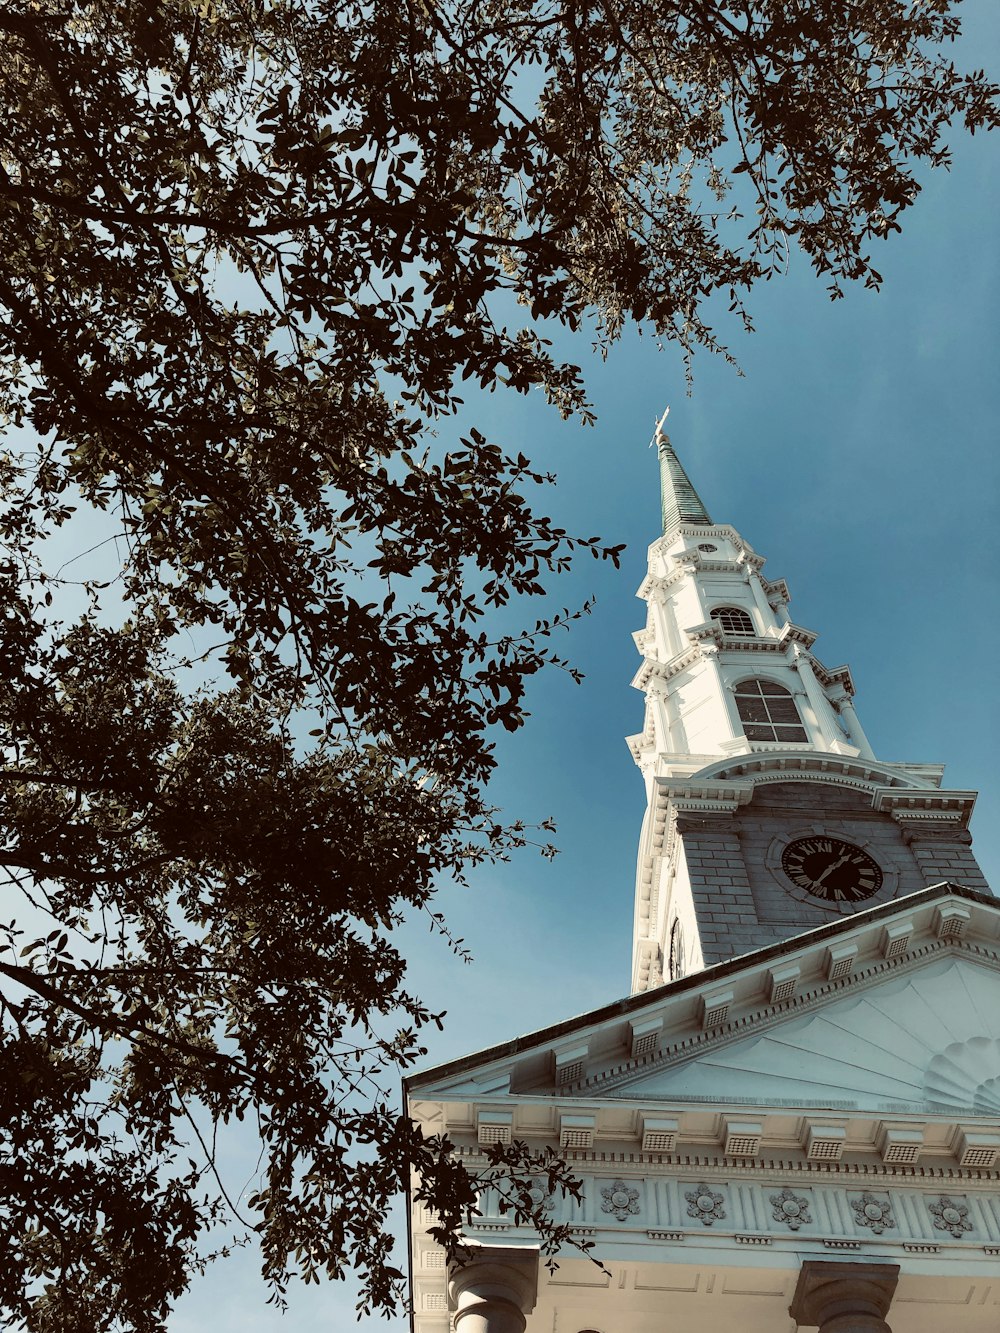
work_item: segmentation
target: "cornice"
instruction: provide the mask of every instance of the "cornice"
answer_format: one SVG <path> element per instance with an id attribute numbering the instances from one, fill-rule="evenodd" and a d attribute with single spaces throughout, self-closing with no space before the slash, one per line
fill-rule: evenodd
<path id="1" fill-rule="evenodd" d="M 858 970 L 845 977 L 821 982 L 778 1004 L 766 1004 L 753 1008 L 718 1027 L 700 1031 L 692 1029 L 682 1037 L 663 1045 L 659 1052 L 626 1062 L 559 1090 L 561 1095 L 581 1097 L 604 1096 L 642 1076 L 685 1063 L 709 1049 L 723 1049 L 751 1035 L 761 1035 L 789 1017 L 813 1013 L 828 1003 L 831 997 L 849 992 L 861 994 L 875 986 L 888 975 L 913 970 L 930 957 L 950 952 L 971 957 L 1000 971 L 1000 952 L 966 940 L 934 939 L 894 957 L 859 965 Z"/>
<path id="2" fill-rule="evenodd" d="M 717 780 L 756 783 L 795 780 L 834 783 L 868 789 L 874 793 L 886 793 L 886 800 L 892 792 L 932 796 L 941 794 L 939 790 L 923 783 L 893 766 L 865 759 L 814 751 L 786 750 L 740 755 L 718 760 L 692 776 L 691 781 Z"/>
<path id="3" fill-rule="evenodd" d="M 914 790 L 900 791 L 897 786 L 877 788 L 873 794 L 873 809 L 891 814 L 894 819 L 902 824 L 913 822 L 954 822 L 964 828 L 968 826 L 977 798 L 977 792 L 965 790 Z"/>
<path id="4" fill-rule="evenodd" d="M 678 537 L 713 537 L 719 539 L 728 539 L 741 548 L 756 554 L 735 528 L 727 524 L 717 524 L 693 523 L 681 521 L 671 527 L 669 531 L 658 538 L 647 548 L 649 554 L 665 552 Z"/>
<path id="5" fill-rule="evenodd" d="M 798 644 L 808 651 L 818 637 L 817 633 L 788 621 L 782 628 L 778 642 L 782 645 L 793 642 Z"/>
<path id="6" fill-rule="evenodd" d="M 625 997 L 587 1013 L 501 1044 L 407 1076 L 403 1082 L 407 1096 L 426 1098 L 428 1086 L 502 1061 L 514 1063 L 530 1056 L 540 1056 L 555 1043 L 607 1023 L 625 1023 L 633 1018 L 653 1017 L 665 1007 L 679 1002 L 691 1014 L 702 996 L 723 986 L 742 988 L 747 998 L 732 1005 L 732 1013 L 749 1004 L 751 1013 L 772 1011 L 772 1016 L 791 1012 L 781 1005 L 763 1005 L 752 997 L 762 994 L 768 968 L 777 963 L 802 962 L 823 957 L 828 946 L 848 940 L 859 943 L 859 972 L 882 964 L 873 957 L 865 963 L 865 948 L 876 951 L 882 928 L 896 918 L 917 919 L 913 948 L 888 962 L 898 965 L 912 956 L 918 948 L 933 944 L 936 916 L 951 902 L 971 908 L 974 920 L 960 946 L 963 953 L 996 964 L 1000 958 L 1000 900 L 951 882 L 943 882 L 911 894 L 828 923 L 648 991 Z M 648 1055 L 638 1062 L 620 1062 L 611 1073 L 624 1079 L 650 1067 Z M 736 1018 L 714 1033 L 745 1035 L 747 1025 Z M 705 1048 L 692 1023 L 689 1034 L 690 1050 Z M 822 982 L 823 987 L 836 987 L 840 982 Z"/>
<path id="7" fill-rule="evenodd" d="M 709 621 L 690 627 L 684 631 L 690 641 L 698 643 L 714 643 L 720 651 L 743 654 L 747 652 L 786 653 L 788 640 L 784 638 L 770 638 L 754 635 L 739 635 L 727 634 L 717 621 Z"/>
<path id="8" fill-rule="evenodd" d="M 845 663 L 833 668 L 828 668 L 816 657 L 810 653 L 809 660 L 819 682 L 824 689 L 829 689 L 840 685 L 848 699 L 853 699 L 856 693 L 854 682 L 850 669 Z"/>
<path id="9" fill-rule="evenodd" d="M 787 583 L 784 579 L 769 580 L 762 578 L 761 582 L 764 594 L 773 609 L 780 605 L 788 605 L 792 599 Z"/>
<path id="10" fill-rule="evenodd" d="M 652 679 L 656 679 L 665 682 L 671 679 L 703 656 L 700 644 L 694 644 L 663 664 L 657 659 L 646 657 L 631 682 L 632 686 L 638 689 L 646 689 Z"/>
<path id="11" fill-rule="evenodd" d="M 769 1156 L 759 1159 L 736 1159 L 718 1152 L 661 1154 L 624 1150 L 582 1150 L 560 1149 L 560 1156 L 570 1165 L 592 1168 L 593 1173 L 613 1171 L 615 1175 L 630 1179 L 697 1173 L 721 1184 L 735 1177 L 753 1177 L 769 1185 L 790 1174 L 814 1177 L 818 1180 L 844 1178 L 877 1180 L 913 1187 L 914 1183 L 962 1182 L 966 1187 L 977 1184 L 994 1188 L 1000 1179 L 1000 1172 L 940 1163 L 907 1164 L 876 1161 L 817 1161 L 802 1157 Z M 489 1158 L 477 1147 L 461 1146 L 453 1150 L 473 1168 L 487 1167 Z"/>

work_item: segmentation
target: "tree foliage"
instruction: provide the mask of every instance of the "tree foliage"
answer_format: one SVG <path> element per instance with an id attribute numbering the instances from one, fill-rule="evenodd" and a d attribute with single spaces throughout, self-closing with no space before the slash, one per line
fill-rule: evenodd
<path id="1" fill-rule="evenodd" d="M 0 404 L 8 424 L 0 521 L 0 818 L 6 891 L 0 975 L 0 1298 L 12 1321 L 36 1330 L 159 1329 L 218 1225 L 256 1229 L 274 1292 L 289 1278 L 360 1270 L 372 1308 L 389 1310 L 398 1292 L 384 1210 L 413 1174 L 452 1240 L 482 1184 L 393 1110 L 394 1073 L 414 1061 L 431 1014 L 407 989 L 393 928 L 430 907 L 435 884 L 525 843 L 524 827 L 501 822 L 486 800 L 494 728 L 521 725 L 525 681 L 553 657 L 548 640 L 569 611 L 504 635 L 483 627 L 512 599 L 540 593 L 576 550 L 616 557 L 595 539 L 576 540 L 534 508 L 547 476 L 467 422 L 465 438 L 445 451 L 433 432 L 461 409 L 463 388 L 541 390 L 561 413 L 590 418 L 579 370 L 553 357 L 545 323 L 592 330 L 604 346 L 632 319 L 685 349 L 720 349 L 710 318 L 721 302 L 746 320 L 745 294 L 801 247 L 836 296 L 847 279 L 878 285 L 870 252 L 917 196 L 919 166 L 947 163 L 944 134 L 957 118 L 970 130 L 997 124 L 997 88 L 946 58 L 959 27 L 950 0 L 503 0 L 399 0 L 15 0 L 0 14 Z M 215 1134 L 238 1119 L 253 1123 L 263 1145 L 258 1187 L 238 1202 L 216 1171 Z M 499 1147 L 487 1171 L 524 1212 L 526 1171 L 573 1188 L 559 1162 Z M 112 542 L 122 560 L 112 579 L 56 554 Z"/>

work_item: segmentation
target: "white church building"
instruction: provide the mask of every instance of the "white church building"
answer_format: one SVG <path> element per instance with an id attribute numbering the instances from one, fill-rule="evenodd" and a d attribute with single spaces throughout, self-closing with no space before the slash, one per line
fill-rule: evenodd
<path id="1" fill-rule="evenodd" d="M 592 1246 L 600 1266 L 570 1248 L 549 1273 L 530 1229 L 518 1228 L 487 1194 L 469 1234 L 471 1260 L 450 1272 L 427 1231 L 435 1220 L 417 1206 L 411 1214 L 413 1333 L 795 1333 L 997 1333 L 1000 1328 L 1000 911 L 972 854 L 968 825 L 975 793 L 943 788 L 940 765 L 885 762 L 874 755 L 855 712 L 850 670 L 825 667 L 813 653 L 815 634 L 792 621 L 787 584 L 762 576 L 762 559 L 731 526 L 712 522 L 665 434 L 658 432 L 664 532 L 648 551 L 645 626 L 633 637 L 642 662 L 633 682 L 646 697 L 642 730 L 628 740 L 647 792 L 636 879 L 631 995 L 584 1015 L 407 1079 L 408 1111 L 427 1132 L 447 1134 L 472 1170 L 490 1143 L 513 1140 L 559 1149 L 583 1184 L 583 1201 L 546 1196 L 539 1178 L 539 1202 Z"/>

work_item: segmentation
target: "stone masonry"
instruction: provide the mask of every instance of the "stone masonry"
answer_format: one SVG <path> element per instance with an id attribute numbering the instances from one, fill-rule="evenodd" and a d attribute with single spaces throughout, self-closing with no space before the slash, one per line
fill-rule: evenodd
<path id="1" fill-rule="evenodd" d="M 946 879 L 982 891 L 989 891 L 970 847 L 969 834 L 957 824 L 930 821 L 899 822 L 890 814 L 873 810 L 870 792 L 831 783 L 790 781 L 758 784 L 751 801 L 730 814 L 683 814 L 677 825 L 685 859 L 706 966 L 795 935 L 866 908 L 919 891 Z M 794 837 L 825 833 L 845 839 L 869 852 L 881 866 L 884 880 L 877 894 L 859 903 L 831 904 L 813 898 L 786 879 L 780 863 L 781 848 Z"/>

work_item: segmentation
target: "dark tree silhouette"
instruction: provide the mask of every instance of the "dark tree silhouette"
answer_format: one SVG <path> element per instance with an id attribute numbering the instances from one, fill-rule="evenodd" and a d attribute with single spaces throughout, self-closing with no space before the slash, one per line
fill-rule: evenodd
<path id="1" fill-rule="evenodd" d="M 394 1111 L 389 1083 L 420 1054 L 420 1029 L 436 1018 L 408 991 L 393 931 L 406 912 L 430 912 L 434 884 L 525 843 L 526 829 L 500 820 L 482 793 L 493 764 L 491 729 L 521 725 L 525 680 L 549 661 L 557 614 L 517 634 L 490 633 L 491 611 L 542 589 L 576 550 L 615 557 L 595 539 L 576 540 L 534 509 L 546 476 L 466 423 L 466 439 L 445 454 L 430 427 L 458 411 L 462 384 L 542 391 L 560 412 L 589 417 L 580 372 L 550 355 L 546 321 L 612 340 L 633 319 L 685 349 L 720 347 L 705 310 L 719 292 L 745 320 L 744 296 L 800 246 L 836 296 L 845 280 L 879 284 L 869 253 L 918 194 L 914 170 L 948 160 L 942 136 L 957 117 L 971 130 L 997 124 L 997 89 L 980 74 L 960 74 L 942 53 L 959 31 L 952 4 L 888 0 L 600 0 L 359 3 L 313 0 L 12 0 L 0 15 L 0 405 L 8 425 L 0 522 L 0 813 L 6 893 L 0 964 L 0 1298 L 13 1324 L 41 1331 L 156 1330 L 199 1264 L 213 1228 L 245 1209 L 263 1247 L 266 1278 L 279 1298 L 287 1276 L 361 1272 L 372 1308 L 389 1309 L 398 1294 L 384 1210 L 413 1172 L 452 1240 L 477 1188 L 443 1142 L 425 1141 Z M 236 1205 L 215 1173 L 214 1136 L 230 1121 L 251 1121 L 261 1138 L 260 1188 Z M 61 571 L 56 542 L 79 527 L 81 546 L 115 538 L 124 558 L 116 580 Z M 522 1212 L 531 1170 L 571 1187 L 563 1166 L 514 1146 L 489 1167 Z"/>

